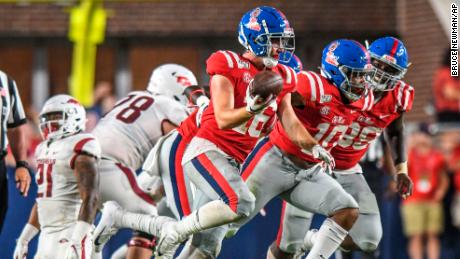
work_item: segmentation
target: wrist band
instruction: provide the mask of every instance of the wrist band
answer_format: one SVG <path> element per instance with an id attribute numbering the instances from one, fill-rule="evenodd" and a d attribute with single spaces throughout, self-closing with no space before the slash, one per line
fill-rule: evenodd
<path id="1" fill-rule="evenodd" d="M 16 164 L 16 168 L 18 168 L 23 167 L 28 169 L 28 167 L 29 165 L 27 161 L 21 160 L 19 161 L 17 161 Z"/>

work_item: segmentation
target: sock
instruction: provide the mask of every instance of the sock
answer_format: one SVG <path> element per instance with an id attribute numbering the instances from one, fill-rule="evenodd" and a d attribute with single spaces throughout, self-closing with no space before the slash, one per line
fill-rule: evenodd
<path id="1" fill-rule="evenodd" d="M 317 239 L 318 231 L 314 231 L 311 236 L 310 241 L 312 244 L 316 244 L 315 243 Z"/>
<path id="2" fill-rule="evenodd" d="M 156 236 L 160 236 L 160 230 L 164 223 L 169 222 L 174 220 L 168 217 L 160 216 L 155 216 L 143 214 L 133 213 L 125 211 L 121 211 L 114 214 L 114 221 L 116 226 L 122 228 L 127 228 L 144 232 Z"/>
<path id="3" fill-rule="evenodd" d="M 177 231 L 182 235 L 188 236 L 199 232 L 203 230 L 227 224 L 236 220 L 239 218 L 239 215 L 232 211 L 229 206 L 220 200 L 215 200 L 205 204 L 196 211 L 195 211 L 190 215 L 184 218 L 178 222 Z"/>
<path id="4" fill-rule="evenodd" d="M 348 232 L 332 220 L 333 219 L 327 218 L 324 222 L 319 230 L 313 239 L 313 246 L 306 259 L 326 259 L 330 257 L 338 248 L 345 238 L 347 236 Z"/>

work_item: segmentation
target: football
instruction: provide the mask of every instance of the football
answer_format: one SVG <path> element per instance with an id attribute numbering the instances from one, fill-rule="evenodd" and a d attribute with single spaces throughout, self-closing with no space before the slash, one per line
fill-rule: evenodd
<path id="1" fill-rule="evenodd" d="M 252 96 L 258 95 L 264 99 L 273 94 L 276 96 L 280 93 L 283 87 L 283 81 L 282 77 L 278 74 L 274 72 L 270 71 L 263 71 L 255 75 L 249 89 Z"/>

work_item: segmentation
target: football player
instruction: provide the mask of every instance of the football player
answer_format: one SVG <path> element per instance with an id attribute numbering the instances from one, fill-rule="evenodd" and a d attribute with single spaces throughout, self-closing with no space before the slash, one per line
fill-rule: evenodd
<path id="1" fill-rule="evenodd" d="M 323 225 L 318 232 L 318 241 L 307 258 L 329 258 L 346 236 L 358 216 L 358 204 L 325 170 L 313 152 L 300 148 L 288 138 L 285 130 L 281 128 L 279 121 L 269 136 L 260 141 L 248 157 L 242 167 L 241 175 L 256 198 L 256 211 L 277 195 L 296 207 L 328 216 Z M 296 96 L 293 100 L 296 107 L 294 110 L 305 128 L 314 135 L 315 139 L 325 148 L 329 150 L 335 146 L 348 127 L 354 120 L 354 112 L 360 109 L 364 109 L 363 104 L 368 101 L 366 77 L 371 75 L 373 71 L 367 51 L 360 43 L 350 40 L 343 39 L 334 41 L 327 45 L 323 51 L 322 60 L 321 75 L 311 71 L 301 71 L 298 75 L 298 81 Z M 243 224 L 250 219 L 246 219 L 237 224 Z M 251 216 L 255 216 L 254 211 Z"/>
<path id="2" fill-rule="evenodd" d="M 295 115 L 290 104 L 290 92 L 294 90 L 297 79 L 293 69 L 278 63 L 280 53 L 294 51 L 294 33 L 285 16 L 275 8 L 263 6 L 249 11 L 242 17 L 239 27 L 239 41 L 248 50 L 240 55 L 230 51 L 217 51 L 207 61 L 207 71 L 210 76 L 211 102 L 208 108 L 203 114 L 202 123 L 197 133 L 187 148 L 182 161 L 184 169 L 191 180 L 205 195 L 202 206 L 176 224 L 171 224 L 159 238 L 159 252 L 173 248 L 188 235 L 219 226 L 247 217 L 254 209 L 254 197 L 241 178 L 239 172 L 239 167 L 256 143 L 259 137 L 270 131 L 278 116 L 280 120 L 280 127 L 284 128 L 292 141 L 303 148 L 317 152 L 317 157 L 331 164 L 333 158 L 314 140 Z M 253 97 L 249 91 L 248 85 L 255 74 L 264 69 L 269 69 L 280 74 L 284 81 L 283 91 L 277 96 L 271 96 L 263 100 L 257 96 Z"/>
<path id="3" fill-rule="evenodd" d="M 352 124 L 338 144 L 331 152 L 335 159 L 336 165 L 334 172 L 336 179 L 348 193 L 352 195 L 359 204 L 360 212 L 358 219 L 346 238 L 341 247 L 347 250 L 361 250 L 367 252 L 372 252 L 378 247 L 382 234 L 382 230 L 379 211 L 375 196 L 369 187 L 363 176 L 359 161 L 366 152 L 370 142 L 375 140 L 385 129 L 389 138 L 388 142 L 393 146 L 394 160 L 396 171 L 395 177 L 400 195 L 404 198 L 412 194 L 412 182 L 407 173 L 407 158 L 404 143 L 404 114 L 412 108 L 414 89 L 409 85 L 401 81 L 409 66 L 407 50 L 401 41 L 393 37 L 383 37 L 374 41 L 368 48 L 371 57 L 371 61 L 376 70 L 371 82 L 373 90 L 370 94 L 371 100 L 366 111 L 357 112 L 357 120 Z M 312 230 L 305 234 L 309 228 L 313 214 L 300 211 L 288 203 L 283 213 L 277 241 L 273 243 L 268 253 L 273 256 L 268 258 L 292 258 L 292 254 L 300 248 L 298 255 L 303 254 L 304 250 L 309 250 L 316 240 L 317 230 Z"/>
<path id="4" fill-rule="evenodd" d="M 254 206 L 254 197 L 239 176 L 239 165 L 254 146 L 258 138 L 269 131 L 275 122 L 275 113 L 279 116 L 288 134 L 294 142 L 306 149 L 315 151 L 317 157 L 330 163 L 333 159 L 307 132 L 295 115 L 290 104 L 290 92 L 295 88 L 296 80 L 295 71 L 291 68 L 278 64 L 278 57 L 280 53 L 294 50 L 294 36 L 293 31 L 284 15 L 275 8 L 263 6 L 255 8 L 244 15 L 239 26 L 239 42 L 248 50 L 243 54 L 237 54 L 231 51 L 217 51 L 207 60 L 207 71 L 210 75 L 211 101 L 209 107 L 204 111 L 198 132 L 186 149 L 182 162 L 184 170 L 189 178 L 204 195 L 201 206 L 179 222 L 168 225 L 161 234 L 156 252 L 171 259 L 178 244 L 192 234 L 228 223 L 249 215 Z M 269 69 L 280 74 L 284 81 L 284 90 L 277 96 L 272 95 L 265 99 L 250 94 L 248 87 L 254 75 L 264 69 Z"/>
<path id="5" fill-rule="evenodd" d="M 109 201 L 115 201 L 125 210 L 132 213 L 141 213 L 151 215 L 157 215 L 155 203 L 151 197 L 137 185 L 135 170 L 140 169 L 148 154 L 158 140 L 180 124 L 188 115 L 187 105 L 188 101 L 183 91 L 189 87 L 197 86 L 197 81 L 194 75 L 189 69 L 177 64 L 166 64 L 158 67 L 152 73 L 146 91 L 137 91 L 129 93 L 127 97 L 119 101 L 112 110 L 104 116 L 93 131 L 93 133 L 101 144 L 102 151 L 101 160 L 99 167 L 101 183 L 100 188 L 102 202 Z M 144 256 L 151 256 L 152 252 L 148 245 L 153 238 L 149 235 L 142 233 L 136 232 L 128 252 L 128 258 L 138 258 Z M 96 249 L 100 250 L 107 237 L 95 237 Z M 160 222 L 163 218 L 154 217 L 155 221 Z M 128 218 L 136 218 L 135 214 L 129 214 Z M 144 222 L 137 222 L 142 227 Z"/>
<path id="6" fill-rule="evenodd" d="M 22 259 L 27 257 L 28 245 L 29 241 L 40 232 L 36 258 L 93 258 L 91 231 L 99 200 L 99 175 L 97 169 L 97 164 L 100 158 L 101 149 L 99 143 L 92 134 L 84 133 L 86 120 L 85 110 L 77 100 L 67 95 L 58 95 L 48 99 L 40 113 L 40 129 L 43 139 L 36 149 L 35 157 L 37 166 L 36 179 L 38 190 L 36 202 L 32 209 L 29 220 L 18 239 L 13 259 Z"/>
<path id="7" fill-rule="evenodd" d="M 157 141 L 154 147 L 150 152 L 145 161 L 142 167 L 142 171 L 137 180 L 140 186 L 145 192 L 149 193 L 157 203 L 165 196 L 165 201 L 158 204 L 158 214 L 165 216 L 172 215 L 178 220 L 185 216 L 190 214 L 192 206 L 192 195 L 190 183 L 182 168 L 181 162 L 184 151 L 189 142 L 196 132 L 199 122 L 200 115 L 209 103 L 209 99 L 205 94 L 203 88 L 194 87 L 190 87 L 185 90 L 190 103 L 196 105 L 196 110 L 186 119 L 181 123 L 179 127 Z M 129 242 L 129 246 L 135 245 L 139 247 L 144 247 L 150 250 L 154 250 L 154 242 L 137 239 Z M 112 205 L 105 205 L 103 212 L 104 215 L 116 213 L 121 210 L 120 206 L 112 202 Z M 103 224 L 99 224 L 95 232 L 98 235 L 106 235 L 111 233 L 98 233 Z M 122 248 L 118 253 L 119 258 L 124 253 Z M 151 254 L 146 253 L 144 258 L 150 258 Z"/>

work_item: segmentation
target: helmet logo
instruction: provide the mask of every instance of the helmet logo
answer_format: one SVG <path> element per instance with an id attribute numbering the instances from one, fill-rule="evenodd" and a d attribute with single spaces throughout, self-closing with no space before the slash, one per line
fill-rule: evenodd
<path id="1" fill-rule="evenodd" d="M 191 86 L 192 85 L 190 81 L 187 77 L 183 76 L 176 76 L 177 82 L 178 83 L 184 86 L 185 87 Z"/>
<path id="2" fill-rule="evenodd" d="M 338 66 L 339 64 L 337 60 L 337 58 L 334 54 L 334 53 L 329 51 L 327 54 L 325 61 L 330 64 L 334 66 Z"/>
<path id="3" fill-rule="evenodd" d="M 257 31 L 259 31 L 261 30 L 261 26 L 258 21 L 257 18 L 260 14 L 261 11 L 260 8 L 256 8 L 250 13 L 250 17 L 249 22 L 244 25 L 249 29 Z"/>
<path id="4" fill-rule="evenodd" d="M 396 55 L 399 57 L 403 55 L 404 53 L 404 48 L 401 47 L 398 51 Z"/>
<path id="5" fill-rule="evenodd" d="M 333 52 L 336 50 L 339 45 L 339 42 L 335 41 L 329 46 L 327 55 L 325 61 L 330 64 L 334 66 L 339 66 L 338 59 L 334 54 Z"/>
<path id="6" fill-rule="evenodd" d="M 77 100 L 73 99 L 69 99 L 67 102 L 67 103 L 71 103 L 75 104 L 80 105 L 80 104 Z"/>

